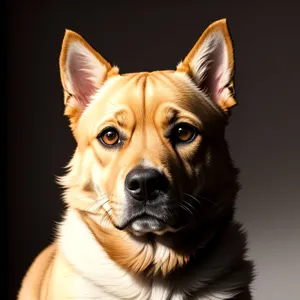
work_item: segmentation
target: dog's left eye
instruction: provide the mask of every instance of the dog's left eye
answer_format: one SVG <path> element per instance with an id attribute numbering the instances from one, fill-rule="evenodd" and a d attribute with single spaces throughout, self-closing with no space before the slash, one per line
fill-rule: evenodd
<path id="1" fill-rule="evenodd" d="M 98 135 L 99 142 L 100 141 L 103 145 L 111 147 L 119 143 L 120 143 L 120 139 L 118 131 L 114 128 L 113 127 L 109 127 L 105 129 Z"/>
<path id="2" fill-rule="evenodd" d="M 176 125 L 175 126 L 172 131 L 171 138 L 174 144 L 175 143 L 188 143 L 194 140 L 197 134 L 197 131 L 195 127 L 187 123 L 180 123 Z"/>

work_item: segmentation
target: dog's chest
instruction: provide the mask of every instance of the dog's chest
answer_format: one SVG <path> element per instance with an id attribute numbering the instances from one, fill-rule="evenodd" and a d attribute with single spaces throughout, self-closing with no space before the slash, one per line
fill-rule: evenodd
<path id="1" fill-rule="evenodd" d="M 85 279 L 81 276 L 75 276 L 73 280 L 73 288 L 71 298 L 74 300 L 89 300 L 94 299 L 101 300 L 105 299 L 106 300 L 193 300 L 221 300 L 230 299 L 235 294 L 225 293 L 210 293 L 206 296 L 200 295 L 196 295 L 192 297 L 188 297 L 184 292 L 179 290 L 175 291 L 168 285 L 160 282 L 153 282 L 148 285 L 143 284 L 131 285 L 126 284 L 126 282 L 131 281 L 125 278 L 112 282 L 108 287 L 108 285 L 100 287 Z"/>
<path id="2" fill-rule="evenodd" d="M 173 294 L 168 286 L 157 283 L 148 284 L 134 283 L 132 282 L 131 278 L 126 278 L 126 276 L 118 279 L 114 278 L 110 280 L 110 285 L 107 284 L 102 286 L 99 286 L 86 279 L 81 276 L 77 276 L 73 280 L 74 288 L 72 292 L 72 299 L 81 300 L 85 299 L 114 300 L 168 300 L 185 300 L 184 296 L 178 295 L 173 295 Z"/>
<path id="3" fill-rule="evenodd" d="M 127 300 L 188 300 L 192 299 L 197 300 L 207 299 L 207 295 L 212 300 L 216 299 L 220 300 L 225 299 L 229 299 L 235 295 L 234 290 L 235 286 L 241 285 L 235 274 L 225 277 L 210 288 L 206 282 L 214 278 L 216 266 L 226 264 L 230 257 L 221 257 L 218 253 L 218 260 L 214 260 L 214 263 L 208 263 L 201 268 L 193 270 L 187 274 L 183 274 L 174 281 L 168 281 L 160 279 L 150 280 L 143 280 L 132 276 L 112 261 L 101 247 L 87 227 L 78 216 L 75 211 L 70 211 L 60 228 L 59 235 L 59 239 L 60 251 L 73 267 L 74 271 L 72 282 L 71 298 L 81 300 L 86 299 Z M 194 294 L 192 298 L 188 297 L 189 294 Z M 225 289 L 230 292 L 222 293 Z M 229 249 L 224 249 L 226 253 Z"/>

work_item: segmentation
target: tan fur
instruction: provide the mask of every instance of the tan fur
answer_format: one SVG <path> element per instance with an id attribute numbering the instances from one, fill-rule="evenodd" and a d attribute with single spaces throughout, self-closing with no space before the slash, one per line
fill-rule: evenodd
<path id="1" fill-rule="evenodd" d="M 188 63 L 206 37 L 214 31 L 221 30 L 225 36 L 231 73 L 233 73 L 233 51 L 229 34 L 225 21 L 221 20 L 209 26 L 190 52 L 176 70 L 136 73 L 120 75 L 117 68 L 112 66 L 79 35 L 71 31 L 66 31 L 60 58 L 61 81 L 64 89 L 65 105 L 65 115 L 69 118 L 71 127 L 78 146 L 69 165 L 69 172 L 59 181 L 65 189 L 64 200 L 69 210 L 74 209 L 81 213 L 75 219 L 87 226 L 91 242 L 96 241 L 99 246 L 98 250 L 107 256 L 107 264 L 115 265 L 119 272 L 124 272 L 133 277 L 128 282 L 143 272 L 147 273 L 149 277 L 165 276 L 188 262 L 191 254 L 187 251 L 179 252 L 155 242 L 143 242 L 143 238 L 137 239 L 127 232 L 118 230 L 114 226 L 121 222 L 126 204 L 122 190 L 126 174 L 137 165 L 146 160 L 165 173 L 170 181 L 176 180 L 180 183 L 181 178 L 174 178 L 173 169 L 177 167 L 176 154 L 170 144 L 165 141 L 163 133 L 172 117 L 189 122 L 201 130 L 202 124 L 197 116 L 203 114 L 202 108 L 198 106 L 199 92 L 190 79 Z M 91 286 L 84 279 L 87 275 L 69 262 L 69 258 L 62 249 L 64 235 L 60 234 L 60 241 L 46 249 L 34 262 L 24 279 L 18 300 L 53 299 L 57 300 L 70 299 L 83 299 L 74 291 L 74 281 Z M 86 109 L 69 105 L 70 92 L 66 83 L 66 59 L 69 45 L 75 41 L 79 42 L 93 54 L 106 68 L 105 82 L 99 82 L 99 89 Z M 99 132 L 108 125 L 112 125 L 122 130 L 128 137 L 120 151 L 109 151 L 103 148 L 97 139 Z M 203 139 L 199 135 L 194 142 L 179 150 L 183 163 L 191 178 L 195 171 L 197 150 Z M 137 284 L 140 290 L 139 297 L 129 299 L 152 299 L 150 290 L 141 284 Z M 234 97 L 222 100 L 220 106 L 225 112 L 235 104 Z M 116 296 L 106 297 L 106 288 L 100 288 L 96 299 L 126 299 Z M 208 107 L 210 115 L 217 120 L 222 113 L 212 105 Z M 157 300 L 164 299 L 162 289 Z M 68 221 L 67 216 L 61 225 L 62 229 Z M 193 188 L 193 181 L 186 189 Z M 74 239 L 82 237 L 75 234 Z"/>
<path id="2" fill-rule="evenodd" d="M 53 243 L 45 249 L 37 256 L 27 272 L 22 282 L 22 285 L 17 299 L 32 300 L 40 299 L 41 290 L 44 282 L 48 282 L 51 268 L 53 264 L 53 260 L 55 256 L 56 247 Z"/>

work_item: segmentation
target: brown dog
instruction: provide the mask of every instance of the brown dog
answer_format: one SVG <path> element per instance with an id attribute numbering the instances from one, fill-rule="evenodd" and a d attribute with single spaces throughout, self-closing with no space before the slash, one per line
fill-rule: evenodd
<path id="1" fill-rule="evenodd" d="M 25 277 L 18 296 L 19 300 L 114 299 L 166 300 L 215 299 L 251 299 L 249 288 L 252 278 L 252 263 L 244 259 L 246 240 L 240 225 L 234 221 L 234 203 L 239 186 L 237 180 L 238 172 L 232 162 L 224 136 L 230 109 L 236 103 L 233 97 L 233 82 L 234 64 L 232 43 L 225 20 L 219 20 L 208 27 L 187 56 L 177 67 L 176 71 L 163 71 L 135 73 L 120 75 L 117 67 L 112 66 L 101 56 L 79 35 L 71 31 L 66 31 L 60 58 L 61 79 L 65 95 L 65 114 L 69 117 L 72 131 L 77 143 L 77 148 L 69 166 L 69 172 L 59 181 L 65 189 L 64 198 L 67 208 L 64 219 L 58 227 L 56 240 L 36 258 Z"/>

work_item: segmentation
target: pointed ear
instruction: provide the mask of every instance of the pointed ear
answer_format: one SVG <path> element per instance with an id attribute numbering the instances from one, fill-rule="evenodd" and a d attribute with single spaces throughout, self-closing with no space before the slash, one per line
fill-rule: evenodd
<path id="1" fill-rule="evenodd" d="M 186 72 L 200 89 L 207 93 L 211 100 L 225 111 L 236 104 L 236 102 L 233 96 L 234 56 L 232 43 L 225 18 L 213 23 L 207 28 L 186 57 L 177 67 L 177 71 L 182 72 Z"/>
<path id="2" fill-rule="evenodd" d="M 118 73 L 118 68 L 112 66 L 97 52 L 78 34 L 70 30 L 66 30 L 62 45 L 62 48 L 60 56 L 60 70 L 61 80 L 64 90 L 64 101 L 66 106 L 65 113 L 70 119 L 72 129 L 77 122 L 81 114 L 84 110 L 91 100 L 91 97 L 110 75 Z"/>

